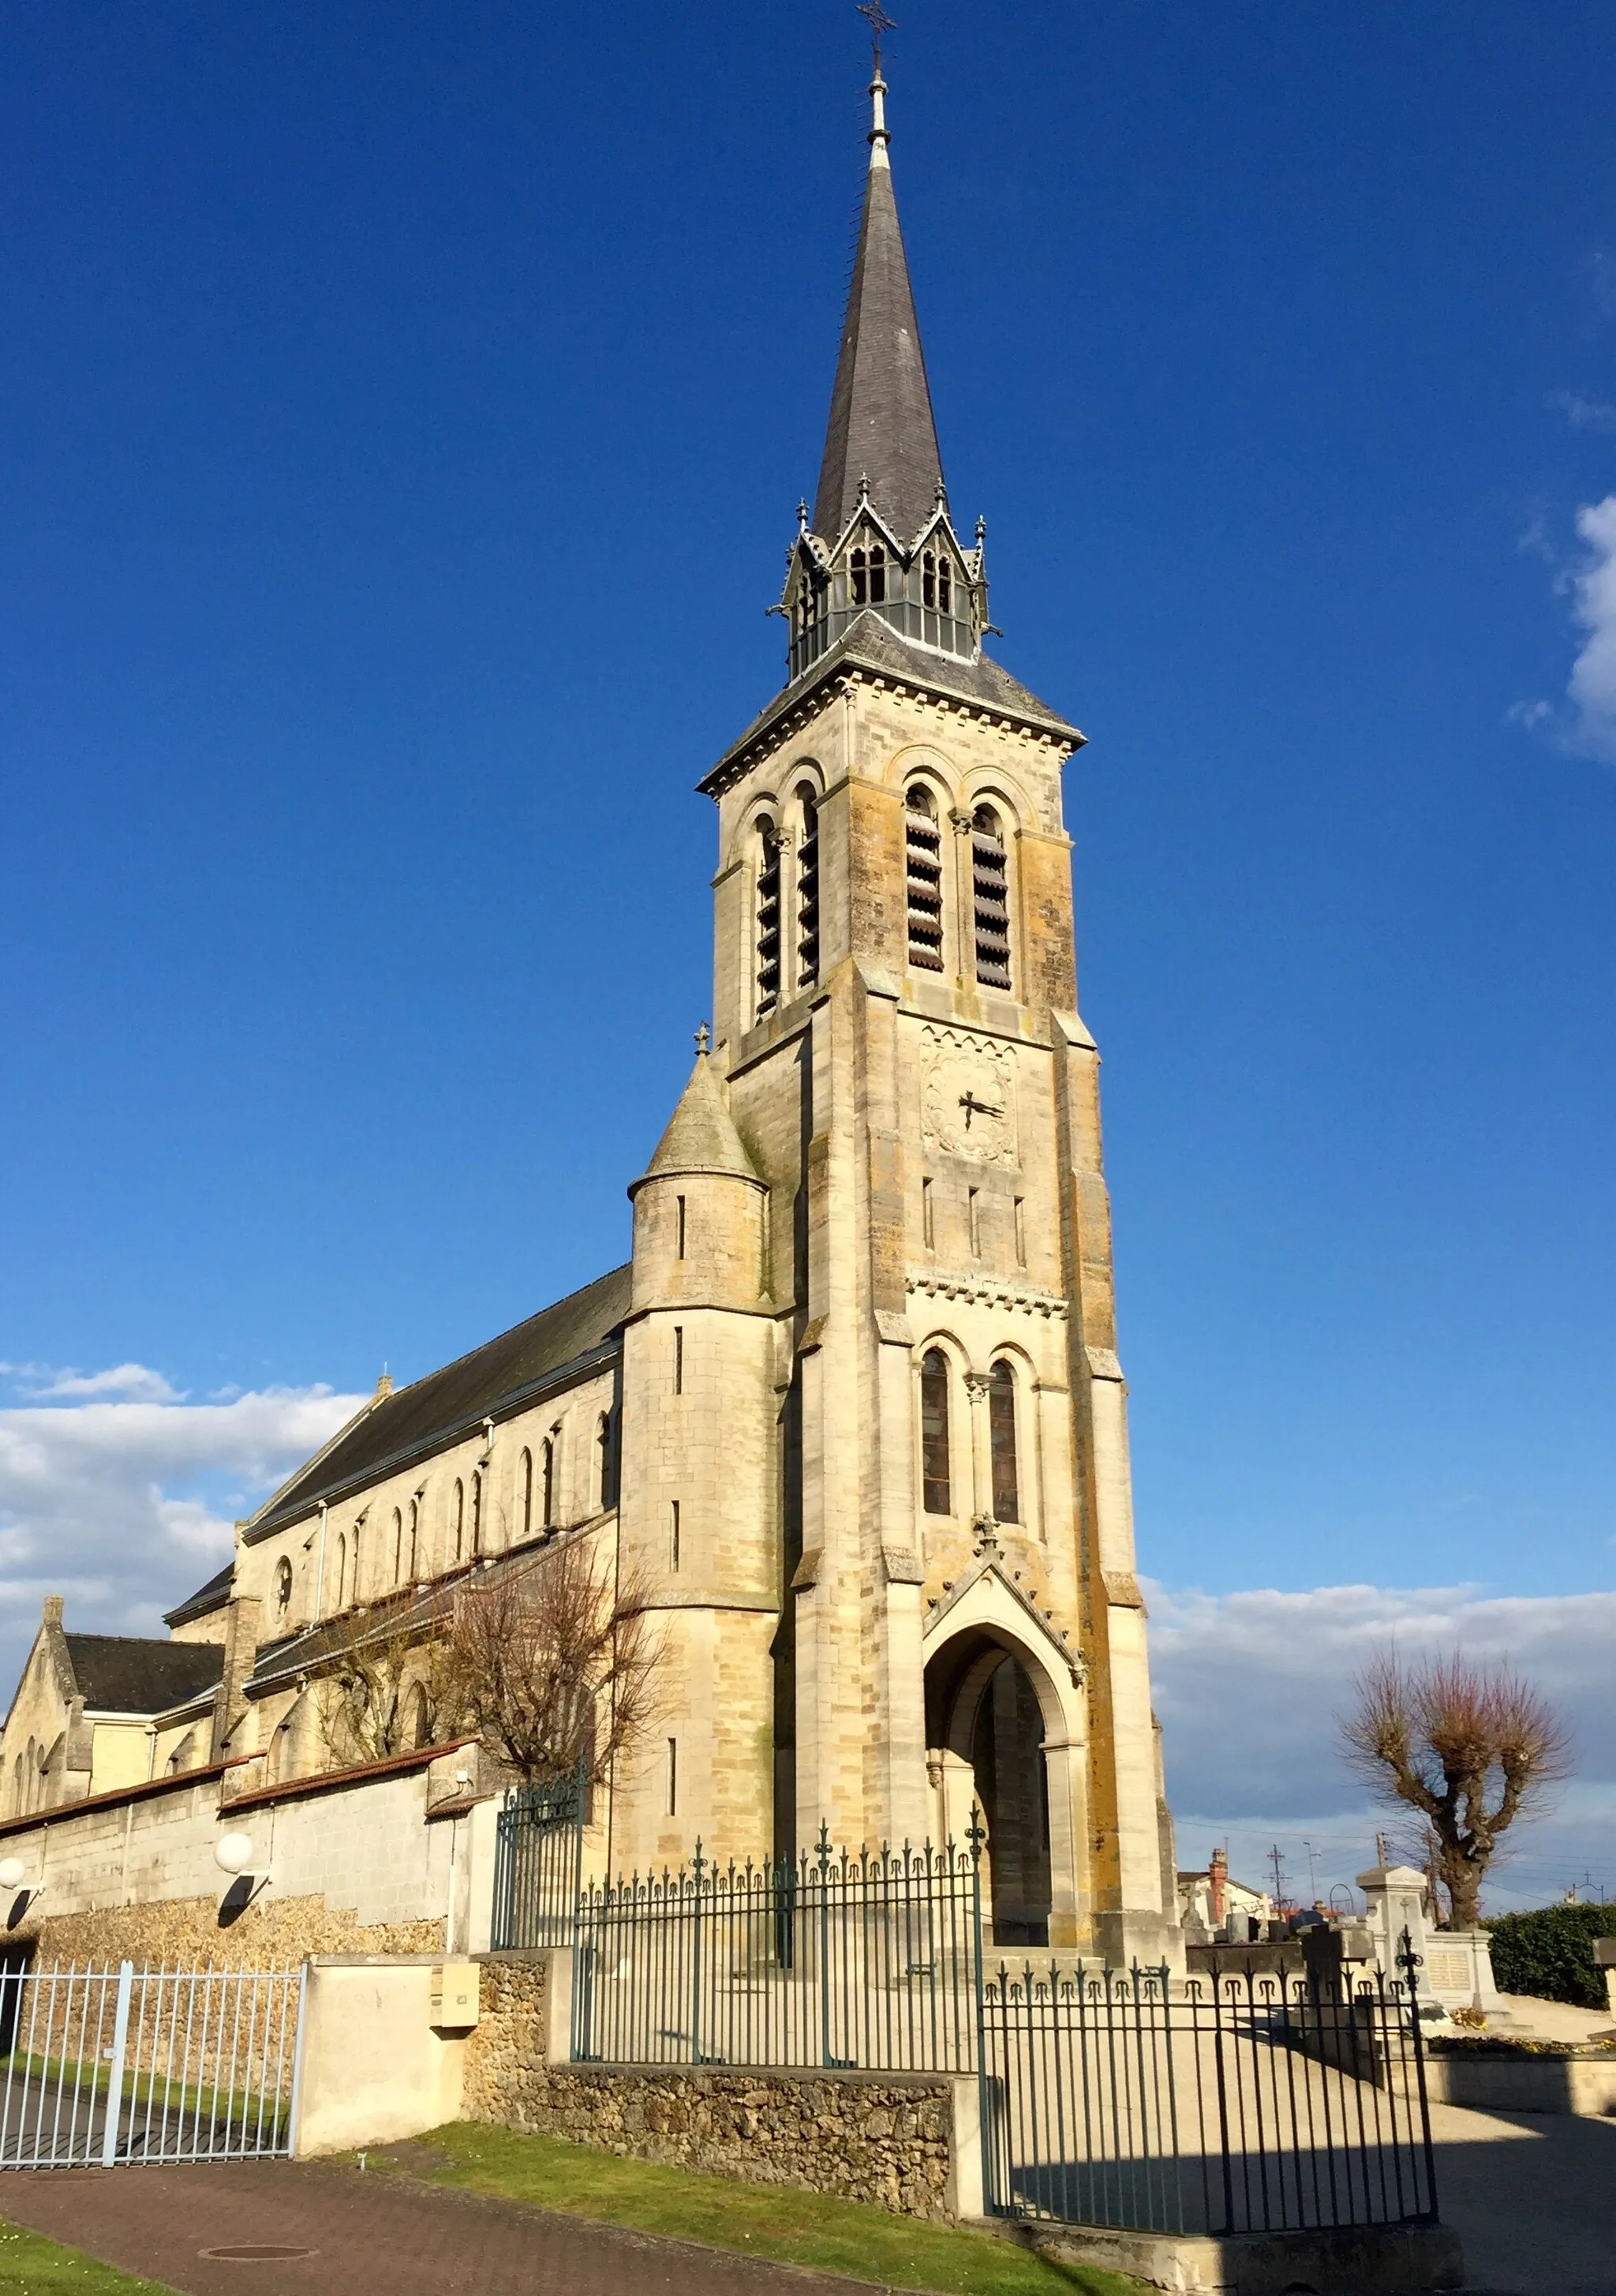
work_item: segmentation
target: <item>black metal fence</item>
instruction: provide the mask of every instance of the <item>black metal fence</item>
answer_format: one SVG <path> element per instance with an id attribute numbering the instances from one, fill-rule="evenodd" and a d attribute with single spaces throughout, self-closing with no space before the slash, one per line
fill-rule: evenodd
<path id="1" fill-rule="evenodd" d="M 498 1816 L 491 1941 L 495 1949 L 572 1945 L 582 1885 L 583 1841 L 588 1800 L 587 1767 L 582 1763 L 575 1775 L 543 1787 L 530 1787 L 509 1795 Z"/>
<path id="2" fill-rule="evenodd" d="M 1412 1957 L 1405 1954 L 1406 1982 L 1213 1976 L 1175 1986 L 1166 1970 L 1097 1972 L 1001 1969 L 982 1985 L 982 2070 L 984 2188 L 992 2212 L 1157 2231 L 1224 2234 L 1435 2222 L 1435 2182 Z"/>
<path id="3" fill-rule="evenodd" d="M 689 1869 L 586 1890 L 578 1903 L 572 2045 L 575 2058 L 624 2062 L 970 2071 L 976 2062 L 975 1973 L 980 1964 L 980 1891 L 975 1849 L 945 1846 L 854 1854 L 832 1851 L 824 1828 L 815 1850 L 772 1866 L 716 1867 L 698 1853 Z"/>
<path id="4" fill-rule="evenodd" d="M 974 1825 L 967 1846 L 835 1852 L 823 1827 L 816 1849 L 777 1866 L 717 1866 L 698 1850 L 690 1867 L 609 1885 L 579 1886 L 585 1808 L 582 1777 L 557 1791 L 512 1797 L 500 1816 L 494 1943 L 573 1948 L 572 2057 L 599 2062 L 977 2073 L 980 2082 L 984 2205 L 990 2213 L 1155 2231 L 1223 2234 L 1435 2222 L 1436 2198 L 1416 1971 L 1406 1935 L 1399 1980 L 1212 1974 L 1184 1982 L 1164 1969 L 1100 1972 L 1073 1959 L 990 1972 L 983 1957 L 983 1839 Z"/>

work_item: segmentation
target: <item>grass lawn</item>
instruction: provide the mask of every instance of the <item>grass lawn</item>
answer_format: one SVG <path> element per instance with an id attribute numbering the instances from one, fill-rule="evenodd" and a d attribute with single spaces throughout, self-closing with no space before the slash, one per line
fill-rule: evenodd
<path id="1" fill-rule="evenodd" d="M 898 2289 L 942 2292 L 942 2296 L 1146 2296 L 1139 2282 L 1097 2268 L 1057 2264 L 991 2234 L 932 2225 L 869 2205 L 778 2185 L 755 2185 L 645 2162 L 491 2125 L 454 2123 L 418 2140 L 451 2157 L 448 2165 L 410 2164 L 409 2172 L 437 2184 L 473 2190 L 650 2233 L 676 2235 L 776 2260 L 808 2266 Z M 386 2156 L 371 2155 L 371 2171 L 390 2169 Z"/>
<path id="2" fill-rule="evenodd" d="M 172 2292 L 155 2282 L 135 2276 L 48 2240 L 34 2233 L 0 2221 L 0 2288 L 15 2296 L 172 2296 Z"/>

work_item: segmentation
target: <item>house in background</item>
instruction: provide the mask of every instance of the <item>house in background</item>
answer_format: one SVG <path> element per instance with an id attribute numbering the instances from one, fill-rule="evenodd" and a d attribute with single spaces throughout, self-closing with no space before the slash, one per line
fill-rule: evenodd
<path id="1" fill-rule="evenodd" d="M 213 1719 L 222 1677 L 223 1639 L 231 1573 L 228 1568 L 168 1616 L 170 1640 L 68 1632 L 63 1627 L 63 1597 L 47 1596 L 37 1636 L 0 1737 L 0 1813 L 11 1817 L 52 1808 L 208 1763 L 212 1752 Z"/>
<path id="2" fill-rule="evenodd" d="M 1177 1877 L 1179 1915 L 1188 1944 L 1242 1943 L 1266 1937 L 1268 1923 L 1275 1917 L 1274 1901 L 1269 1894 L 1237 1881 L 1228 1874 L 1226 1850 L 1214 1848 L 1205 1871 L 1178 1871 Z"/>

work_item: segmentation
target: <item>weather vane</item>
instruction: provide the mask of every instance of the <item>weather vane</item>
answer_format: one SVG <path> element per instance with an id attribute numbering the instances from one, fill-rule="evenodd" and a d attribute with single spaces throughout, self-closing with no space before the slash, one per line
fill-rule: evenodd
<path id="1" fill-rule="evenodd" d="M 857 12 L 866 19 L 870 27 L 875 70 L 879 76 L 881 63 L 881 42 L 884 33 L 897 29 L 896 21 L 888 15 L 879 0 L 856 0 Z"/>

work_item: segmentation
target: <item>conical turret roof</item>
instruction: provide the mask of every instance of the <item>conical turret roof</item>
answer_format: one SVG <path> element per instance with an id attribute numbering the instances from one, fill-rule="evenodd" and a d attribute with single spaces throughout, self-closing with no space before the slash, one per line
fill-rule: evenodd
<path id="1" fill-rule="evenodd" d="M 869 164 L 856 258 L 844 324 L 814 514 L 814 530 L 828 542 L 842 533 L 859 503 L 862 481 L 867 481 L 869 500 L 894 534 L 906 542 L 917 535 L 936 505 L 943 483 L 940 454 L 887 152 L 883 100 L 886 90 L 877 70 Z"/>
<path id="2" fill-rule="evenodd" d="M 635 1188 L 649 1178 L 688 1174 L 729 1175 L 763 1185 L 730 1114 L 720 1081 L 706 1052 L 698 1054 L 690 1077 L 645 1173 Z"/>

